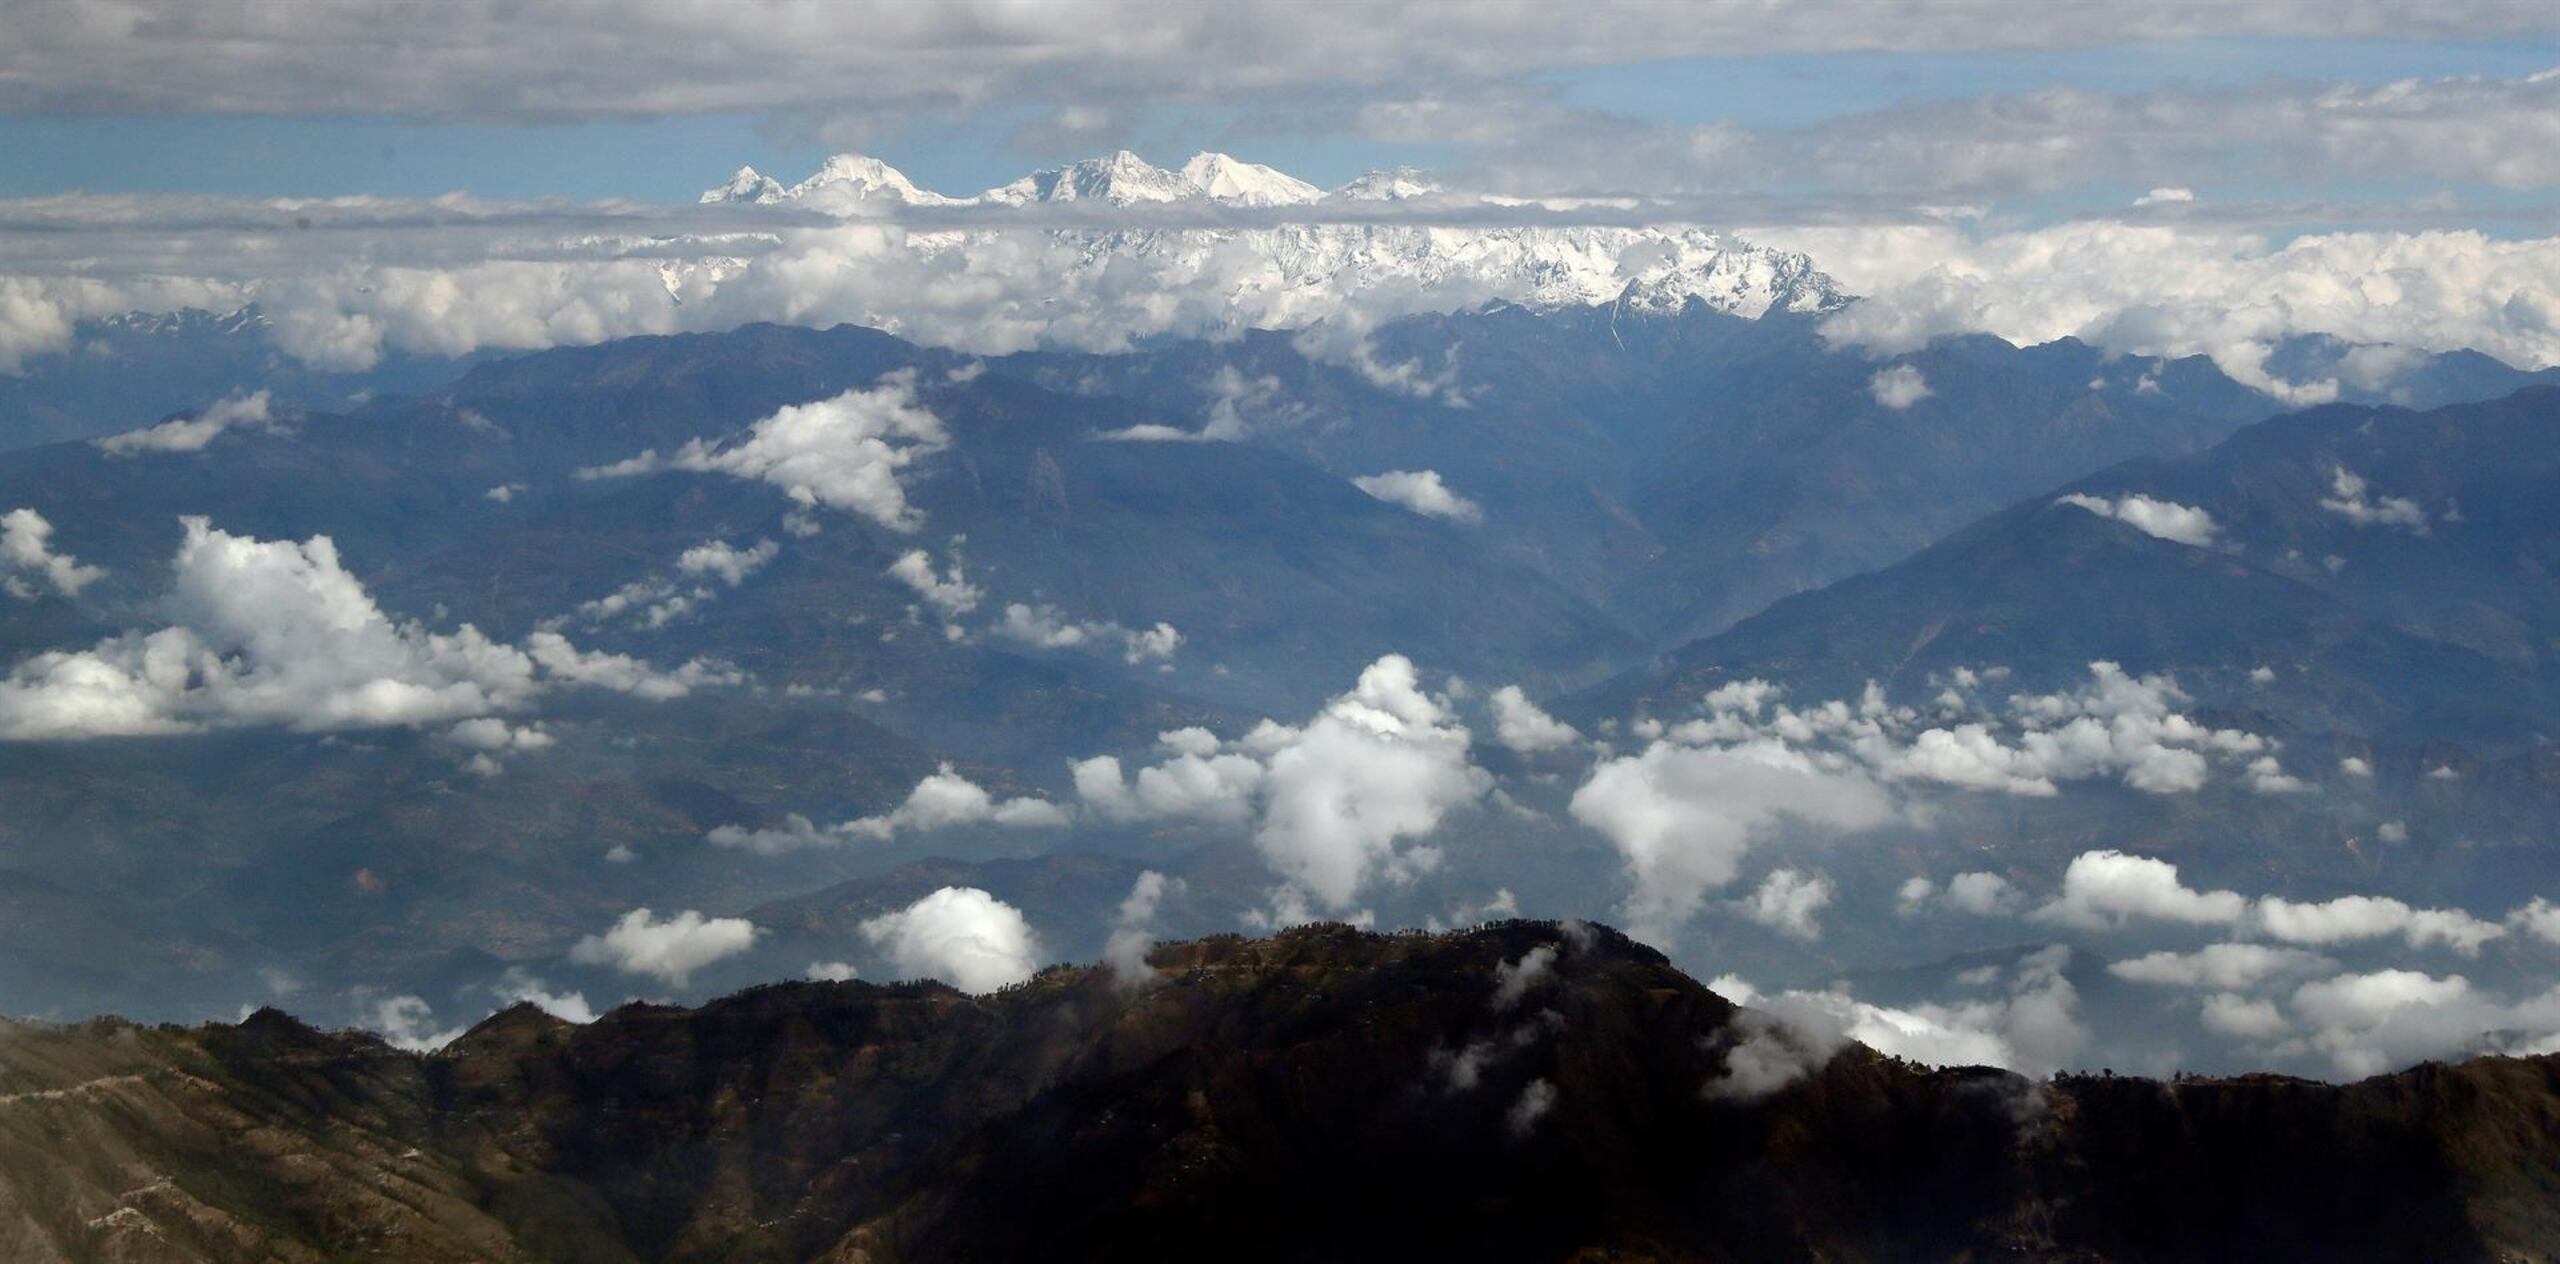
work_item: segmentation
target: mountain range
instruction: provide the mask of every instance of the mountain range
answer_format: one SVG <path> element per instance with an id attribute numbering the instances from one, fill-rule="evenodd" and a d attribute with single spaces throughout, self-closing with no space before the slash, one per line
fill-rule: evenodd
<path id="1" fill-rule="evenodd" d="M 2551 1057 L 2423 1067 L 2342 1087 L 2265 1076 L 2161 1082 L 2103 1073 L 2038 1082 L 1984 1068 L 1925 1069 L 1846 1042 L 1800 1044 L 1606 927 L 1514 921 L 1459 935 L 1373 936 L 1335 927 L 1159 946 L 1131 970 L 1063 967 L 982 999 L 937 984 L 795 983 L 756 989 L 690 1009 L 636 1003 L 575 1027 L 526 1004 L 498 1013 L 428 1056 L 263 1010 L 232 1026 L 0 1026 L 0 1249 L 28 1261 L 321 1259 L 387 1252 L 416 1260 L 964 1259 L 1783 1259 L 2534 1259 L 2556 1248 L 2560 1067 Z"/>

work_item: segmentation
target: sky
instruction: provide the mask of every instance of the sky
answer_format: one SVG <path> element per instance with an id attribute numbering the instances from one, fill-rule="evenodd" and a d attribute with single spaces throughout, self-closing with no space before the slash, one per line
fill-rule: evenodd
<path id="1" fill-rule="evenodd" d="M 809 277 L 856 266 L 840 227 L 705 216 L 693 197 L 746 163 L 791 184 L 840 151 L 882 157 L 926 187 L 960 195 L 1123 146 L 1166 166 L 1219 149 L 1332 188 L 1368 170 L 1410 164 L 1464 194 L 1463 216 L 1529 199 L 1555 215 L 1713 227 L 1807 254 L 1871 306 L 1859 322 L 1902 339 L 1973 328 L 2011 338 L 2092 337 L 2129 351 L 2189 351 L 2311 328 L 2551 363 L 2560 349 L 2560 9 L 2544 0 L 2283 0 L 2017 3 L 2012 0 L 1530 0 L 1517 4 L 981 2 L 586 0 L 536 7 L 482 0 L 423 7 L 337 0 L 32 0 L 0 11 L 0 322 L 0 373 L 67 346 L 76 321 L 130 306 L 261 304 L 300 331 L 297 354 L 354 365 L 391 347 L 442 353 L 684 328 L 713 310 L 772 320 L 883 315 L 809 292 Z M 763 297 L 666 314 L 620 266 L 642 253 L 705 276 L 823 241 L 829 263 L 747 280 Z M 1015 342 L 1085 344 L 1261 317 L 1209 293 L 1224 314 L 1172 329 L 1022 333 Z M 386 291 L 422 296 L 415 310 L 382 311 Z"/>
<path id="2" fill-rule="evenodd" d="M 1059 107 L 1009 100 L 921 108 L 866 122 L 858 139 L 801 109 L 565 118 L 544 110 L 497 118 L 452 117 L 443 110 L 364 114 L 331 102 L 311 111 L 208 112 L 179 101 L 145 112 L 65 101 L 0 117 L 0 196 L 23 197 L 67 192 L 429 197 L 458 191 L 499 198 L 684 200 L 743 163 L 792 179 L 853 138 L 930 187 L 964 194 L 1123 144 L 1169 166 L 1200 150 L 1232 151 L 1331 188 L 1370 169 L 1464 165 L 1467 147 L 1365 126 L 1324 111 L 1275 112 L 1236 94 L 1226 100 L 1133 100 L 1109 105 L 1107 125 L 1058 127 Z M 1937 103 L 2072 90 L 2132 97 L 2172 90 L 2243 91 L 2277 86 L 2381 88 L 2405 80 L 2519 80 L 2560 65 L 2560 38 L 2526 34 L 2507 39 L 2420 41 L 2223 37 L 2050 48 L 1751 52 L 1526 69 L 1508 80 L 1552 109 L 1593 112 L 1643 127 L 1730 126 L 1780 133 Z M 2223 192 L 2255 198 L 2333 183 L 2237 171 Z M 2362 171 L 2340 191 L 2379 196 L 2407 183 Z M 2442 182 L 2472 200 L 2496 202 L 2509 192 L 2479 178 Z M 2123 193 L 2119 181 L 2096 181 L 2040 210 Z"/>

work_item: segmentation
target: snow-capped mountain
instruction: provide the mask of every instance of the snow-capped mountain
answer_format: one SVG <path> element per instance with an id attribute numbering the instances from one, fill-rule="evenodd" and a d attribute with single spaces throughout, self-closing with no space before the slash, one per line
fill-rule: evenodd
<path id="1" fill-rule="evenodd" d="M 912 234 L 908 243 L 922 255 L 944 257 L 969 250 L 990 234 L 1044 231 L 1085 269 L 1098 270 L 1124 258 L 1193 278 L 1215 272 L 1238 318 L 1283 328 L 1311 322 L 1349 298 L 1376 292 L 1428 297 L 1429 306 L 1456 307 L 1497 299 L 1538 307 L 1618 303 L 1641 311 L 1675 311 L 1692 300 L 1738 315 L 1829 310 L 1848 297 L 1804 255 L 1758 247 L 1694 226 L 1526 225 L 1450 226 L 1346 220 L 1272 223 L 1266 217 L 1228 227 L 1150 226 L 1145 208 L 1195 203 L 1253 209 L 1332 206 L 1344 208 L 1430 199 L 1457 205 L 1470 201 L 1409 167 L 1369 173 L 1330 193 L 1272 168 L 1206 152 L 1170 171 L 1125 150 L 1025 177 L 968 199 L 927 191 L 878 158 L 838 154 L 807 180 L 787 188 L 749 168 L 701 197 L 705 203 L 788 204 L 851 218 L 913 206 L 1006 208 L 1058 203 L 1096 203 L 1133 210 L 1128 228 L 941 227 Z"/>
<path id="2" fill-rule="evenodd" d="M 816 173 L 789 188 L 745 165 L 725 185 L 703 192 L 698 201 L 705 204 L 728 203 L 768 205 L 788 202 L 831 214 L 858 214 L 866 204 L 891 204 L 911 206 L 967 205 L 973 199 L 959 199 L 921 188 L 899 170 L 876 158 L 854 154 L 839 154 L 829 158 Z"/>
<path id="3" fill-rule="evenodd" d="M 1038 202 L 1106 202 L 1117 206 L 1185 201 L 1205 197 L 1204 190 L 1181 173 L 1154 166 L 1130 151 L 1121 150 L 1103 157 L 1081 161 L 1062 168 L 1040 171 L 981 194 L 978 201 L 986 204 L 1015 206 Z"/>
<path id="4" fill-rule="evenodd" d="M 1211 200 L 1227 204 L 1252 207 L 1300 205 L 1321 201 L 1326 195 L 1320 188 L 1267 166 L 1246 162 L 1222 153 L 1206 152 L 1193 156 L 1180 170 L 1181 177 Z"/>
<path id="5" fill-rule="evenodd" d="M 1413 167 L 1398 167 L 1393 169 L 1368 172 L 1336 190 L 1332 196 L 1345 201 L 1403 201 L 1446 193 L 1445 187 Z"/>
<path id="6" fill-rule="evenodd" d="M 697 200 L 702 204 L 745 204 L 770 205 L 784 200 L 790 194 L 778 181 L 759 172 L 750 165 L 742 165 L 726 184 L 704 191 Z"/>

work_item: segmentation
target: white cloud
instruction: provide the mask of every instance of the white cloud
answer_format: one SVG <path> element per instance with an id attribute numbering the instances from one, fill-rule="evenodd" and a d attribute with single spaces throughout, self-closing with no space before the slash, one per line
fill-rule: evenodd
<path id="1" fill-rule="evenodd" d="M 2277 756 L 2265 755 L 2251 761 L 2247 769 L 2248 782 L 2253 792 L 2267 795 L 2297 793 L 2309 789 L 2309 783 L 2284 772 Z M 2390 827 L 2385 826 L 2386 834 Z"/>
<path id="2" fill-rule="evenodd" d="M 1789 867 L 1772 870 L 1746 899 L 1740 900 L 1740 909 L 1748 919 L 1802 940 L 1816 940 L 1822 935 L 1817 915 L 1832 902 L 1836 889 L 1828 877 L 1818 873 L 1806 873 Z"/>
<path id="3" fill-rule="evenodd" d="M 937 572 L 926 550 L 918 549 L 903 554 L 892 564 L 887 573 L 914 590 L 925 605 L 947 622 L 954 621 L 975 610 L 983 596 L 982 589 L 966 580 L 961 563 L 955 558 L 950 564 L 947 575 Z"/>
<path id="4" fill-rule="evenodd" d="M 2263 999 L 2254 1000 L 2225 991 L 2209 996 L 2202 1002 L 2200 1016 L 2203 1026 L 2210 1032 L 2237 1040 L 2261 1042 L 2272 1040 L 2287 1033 L 2291 1025 L 2279 1011 L 2274 1001 Z"/>
<path id="5" fill-rule="evenodd" d="M 686 696 L 696 688 L 742 684 L 745 676 L 732 666 L 709 659 L 692 659 L 672 671 L 662 671 L 632 657 L 600 651 L 582 651 L 558 632 L 536 631 L 526 638 L 525 651 L 552 679 L 629 694 L 649 700 L 662 701 Z"/>
<path id="6" fill-rule="evenodd" d="M 1354 486 L 1375 499 L 1402 507 L 1416 514 L 1470 524 L 1481 523 L 1483 516 L 1479 504 L 1450 490 L 1436 471 L 1427 469 L 1418 471 L 1391 471 L 1351 479 Z"/>
<path id="7" fill-rule="evenodd" d="M 2355 343 L 2382 343 L 2440 351 L 2473 348 L 2526 367 L 2560 363 L 2560 238 L 2504 240 L 2469 231 L 2309 233 L 2285 238 L 2200 227 L 2076 221 L 2047 227 L 1975 237 L 1953 226 L 1746 230 L 1756 241 L 1809 252 L 1848 289 L 1867 297 L 1825 320 L 1826 336 L 1885 355 L 1913 351 L 1944 333 L 1985 332 L 2025 345 L 2074 336 L 2110 352 L 2137 357 L 2205 355 L 2236 379 L 2293 403 L 2324 403 L 2338 392 L 2335 381 L 2287 382 L 2265 368 L 2277 340 L 2322 331 Z"/>
<path id="8" fill-rule="evenodd" d="M 861 515 L 893 531 L 911 532 L 921 527 L 924 515 L 909 504 L 899 474 L 913 463 L 943 450 L 950 440 L 939 418 L 918 401 L 912 372 L 886 374 L 871 389 L 854 389 L 826 399 L 786 406 L 753 424 L 742 439 L 718 445 L 696 438 L 665 458 L 652 451 L 611 465 L 578 471 L 581 478 L 621 477 L 671 469 L 721 473 L 772 483 L 803 506 L 818 505 Z"/>
<path id="9" fill-rule="evenodd" d="M 2261 898 L 2255 906 L 2255 924 L 2263 933 L 2282 941 L 2320 946 L 2399 934 L 2413 949 L 2441 944 L 2465 956 L 2477 956 L 2483 944 L 2504 936 L 2507 928 L 2454 909 L 2420 909 L 2393 898 L 2351 895 L 2319 903 L 2297 903 L 2273 896 Z"/>
<path id="10" fill-rule="evenodd" d="M 395 1047 L 414 1053 L 430 1053 L 442 1048 L 464 1034 L 468 1026 L 459 1025 L 441 1030 L 435 1029 L 432 1006 L 416 995 L 401 994 L 374 998 L 364 1023 Z"/>
<path id="11" fill-rule="evenodd" d="M 810 963 L 803 973 L 803 977 L 811 981 L 826 982 L 846 982 L 856 980 L 859 971 L 850 963 L 838 961 L 818 961 Z"/>
<path id="12" fill-rule="evenodd" d="M 1253 841 L 1276 873 L 1327 910 L 1348 909 L 1371 880 L 1403 881 L 1436 865 L 1439 852 L 1429 848 L 1400 848 L 1400 841 L 1432 834 L 1447 813 L 1478 800 L 1490 787 L 1491 778 L 1469 761 L 1470 736 L 1441 699 L 1422 690 L 1413 663 L 1399 655 L 1384 656 L 1363 671 L 1352 691 L 1334 699 L 1301 730 L 1273 736 L 1262 787 L 1263 809 Z"/>
<path id="13" fill-rule="evenodd" d="M 1494 690 L 1489 699 L 1494 711 L 1496 739 L 1505 747 L 1524 754 L 1552 750 L 1572 745 L 1581 740 L 1581 734 L 1569 725 L 1557 720 L 1542 709 L 1517 685 L 1506 685 Z"/>
<path id="14" fill-rule="evenodd" d="M 864 921 L 860 930 L 866 939 L 887 953 L 901 977 L 935 977 L 971 994 L 982 994 L 1028 980 L 1038 968 L 1038 940 L 1020 911 L 978 888 L 943 887 L 901 910 Z"/>
<path id="15" fill-rule="evenodd" d="M 150 453 L 193 452 L 202 450 L 223 433 L 236 428 L 269 430 L 278 423 L 271 410 L 270 392 L 264 389 L 252 393 L 227 397 L 191 416 L 176 418 L 142 429 L 120 433 L 94 441 L 97 447 L 110 456 L 121 457 Z"/>
<path id="16" fill-rule="evenodd" d="M 678 570 L 685 575 L 716 576 L 733 589 L 743 583 L 746 578 L 772 561 L 779 551 L 778 542 L 763 538 L 750 548 L 740 549 L 722 540 L 712 540 L 684 551 L 678 558 Z"/>
<path id="17" fill-rule="evenodd" d="M 1077 621 L 1065 615 L 1055 605 L 1011 603 L 1006 606 L 1003 619 L 992 630 L 1000 636 L 1041 649 L 1070 649 L 1117 645 L 1125 662 L 1134 665 L 1150 660 L 1169 660 L 1184 642 L 1181 633 L 1169 623 L 1159 622 L 1149 629 L 1133 630 L 1112 621 Z"/>
<path id="18" fill-rule="evenodd" d="M 2542 897 L 2535 898 L 2511 912 L 2507 921 L 2546 943 L 2560 944 L 2560 906 Z"/>
<path id="19" fill-rule="evenodd" d="M 542 980 L 519 967 L 510 967 L 492 989 L 503 1004 L 530 1003 L 548 1015 L 566 1022 L 582 1025 L 594 1021 L 596 1014 L 583 993 L 578 991 L 554 991 Z"/>
<path id="20" fill-rule="evenodd" d="M 1870 379 L 1867 387 L 1871 396 L 1882 407 L 1896 411 L 1905 410 L 1934 394 L 1921 371 L 1916 366 L 1905 364 L 1878 370 Z"/>
<path id="21" fill-rule="evenodd" d="M 1068 809 L 1046 800 L 1029 796 L 1000 800 L 946 763 L 918 782 L 900 806 L 887 813 L 846 821 L 830 827 L 818 827 L 805 816 L 791 814 L 781 829 L 752 829 L 722 825 L 705 835 L 712 845 L 772 855 L 813 847 L 835 846 L 857 839 L 885 842 L 908 832 L 930 832 L 965 826 L 991 825 L 1006 828 L 1061 828 L 1073 822 Z"/>
<path id="22" fill-rule="evenodd" d="M 1145 956 L 1155 940 L 1154 925 L 1159 907 L 1167 897 L 1179 895 L 1188 884 L 1152 869 L 1141 872 L 1119 907 L 1115 925 L 1105 945 L 1104 959 L 1122 986 L 1137 987 L 1154 983 L 1157 977 Z"/>
<path id="23" fill-rule="evenodd" d="M 1766 1000 L 1767 1009 L 1752 1008 L 1735 1011 L 1728 1030 L 1734 1038 L 1724 1054 L 1724 1073 L 1706 1085 L 1707 1095 L 1717 1099 L 1742 1102 L 1761 1100 L 1820 1070 L 1848 1043 L 1847 1024 L 1834 1007 L 1801 999 L 1804 994 L 1791 993 Z M 1730 998 L 1744 1004 L 1765 1004 L 1753 989 L 1732 988 L 1750 995 Z M 1733 981 L 1719 979 L 1716 991 L 1726 994 Z"/>
<path id="24" fill-rule="evenodd" d="M 1527 996 L 1553 979 L 1558 952 L 1556 945 L 1540 945 L 1527 950 L 1518 960 L 1498 962 L 1495 973 L 1495 990 L 1490 1006 L 1497 1012 L 1505 1012 L 1517 1007 Z"/>
<path id="25" fill-rule="evenodd" d="M 2421 11 L 2371 0 L 2272 0 L 2244 5 L 2002 7 L 1938 6 L 1858 10 L 1856 22 L 1826 4 L 1701 11 L 1686 23 L 1664 24 L 1658 7 L 1632 1 L 1411 10 L 1395 5 L 1360 5 L 1337 24 L 1308 25 L 1300 8 L 1268 0 L 1199 11 L 1114 2 L 987 12 L 924 9 L 876 0 L 819 6 L 640 6 L 606 32 L 576 13 L 463 10 L 443 15 L 426 41 L 413 14 L 357 8 L 316 14 L 296 3 L 245 4 L 208 12 L 173 0 L 147 0 L 82 21 L 19 19 L 0 43 L 0 79 L 16 112 L 367 115 L 512 123 L 773 111 L 878 128 L 957 101 L 1066 114 L 1065 123 L 1087 128 L 1144 105 L 1198 105 L 1254 99 L 1246 92 L 1354 103 L 1553 70 L 1733 53 L 2073 48 L 2220 37 L 2491 40 L 2548 33 L 2548 14 L 2529 3 L 2464 4 Z M 389 46 L 414 50 L 395 79 L 368 72 Z"/>
<path id="26" fill-rule="evenodd" d="M 2401 527 L 2421 537 L 2429 533 L 2429 516 L 2415 500 L 2399 497 L 2377 497 L 2370 494 L 2367 480 L 2341 466 L 2332 469 L 2332 495 L 2319 501 L 2322 507 L 2358 526 L 2376 525 Z"/>
<path id="27" fill-rule="evenodd" d="M 1267 771 L 1261 759 L 1242 752 L 1219 753 L 1214 745 L 1209 751 L 1177 750 L 1161 763 L 1140 768 L 1133 784 L 1124 776 L 1120 759 L 1105 754 L 1074 762 L 1072 769 L 1078 797 L 1085 807 L 1111 821 L 1184 820 L 1241 824 L 1250 819 Z"/>
<path id="28" fill-rule="evenodd" d="M 2196 201 L 2196 196 L 2192 190 L 2184 187 L 2165 186 L 2154 188 L 2135 199 L 2133 204 L 2137 207 L 2188 204 Z"/>
<path id="29" fill-rule="evenodd" d="M 1373 882 L 1406 883 L 1437 866 L 1441 854 L 1433 846 L 1408 844 L 1434 834 L 1447 814 L 1480 800 L 1492 786 L 1491 777 L 1470 760 L 1471 735 L 1443 698 L 1424 691 L 1411 661 L 1389 654 L 1365 668 L 1352 690 L 1331 700 L 1302 726 L 1265 719 L 1242 737 L 1226 743 L 1199 728 L 1160 735 L 1167 757 L 1129 777 L 1117 756 L 1097 756 L 1072 763 L 1077 793 L 1086 810 L 1111 821 L 1181 821 L 1250 828 L 1255 847 L 1283 884 L 1272 893 L 1273 908 L 1252 914 L 1256 925 L 1303 923 L 1325 913 L 1362 919 L 1351 907 Z"/>
<path id="30" fill-rule="evenodd" d="M 2256 759 L 2273 745 L 2267 739 L 2234 729 L 2212 730 L 2175 709 L 2186 700 L 2172 676 L 2131 677 L 2113 662 L 2091 663 L 2091 684 L 2080 691 L 2010 698 L 2011 719 L 2024 730 L 2013 747 L 2000 741 L 1987 723 L 1973 722 L 1922 732 L 1905 748 L 1876 737 L 1866 738 L 1864 753 L 1889 779 L 1926 781 L 2033 796 L 2054 795 L 2057 782 L 2115 775 L 2134 788 L 2161 795 L 2193 792 L 2207 783 L 2211 758 Z"/>
<path id="31" fill-rule="evenodd" d="M 2058 945 L 2024 955 L 2009 971 L 2001 996 L 1890 1008 L 1858 1000 L 1843 987 L 1825 991 L 1792 991 L 1768 997 L 1730 977 L 1717 980 L 1713 989 L 1765 1012 L 1768 1020 L 1739 1023 L 1743 1036 L 1727 1054 L 1727 1076 L 1707 1086 L 1712 1095 L 1746 1099 L 1764 1096 L 1821 1067 L 1851 1039 L 1886 1054 L 1940 1066 L 1991 1065 L 2038 1077 L 2064 1067 L 2086 1046 L 2090 1034 L 2077 1017 L 2078 992 L 2065 975 L 2071 950 Z"/>
<path id="32" fill-rule="evenodd" d="M 2103 517 L 2114 518 L 2155 537 L 2196 547 L 2211 547 L 2219 530 L 2210 514 L 2205 510 L 2136 494 L 2110 499 L 2075 493 L 2060 497 L 2055 503 L 2073 505 Z"/>
<path id="33" fill-rule="evenodd" d="M 2034 912 L 2035 919 L 2094 931 L 2118 927 L 2142 919 L 2201 925 L 2235 925 L 2247 910 L 2247 900 L 2230 890 L 2198 891 L 2184 886 L 2175 863 L 2105 849 L 2082 852 L 2066 868 L 2061 895 Z"/>
<path id="34" fill-rule="evenodd" d="M 572 960 L 582 964 L 607 966 L 623 972 L 653 977 L 674 988 L 684 988 L 695 971 L 750 950 L 760 932 L 752 922 L 741 918 L 708 918 L 690 909 L 662 921 L 647 906 L 630 910 L 602 935 L 590 935 L 578 941 L 569 952 Z"/>
<path id="35" fill-rule="evenodd" d="M 1690 747 L 1668 740 L 1654 742 L 1641 754 L 1602 761 L 1575 793 L 1568 809 L 1576 820 L 1606 835 L 1619 850 L 1634 886 L 1625 906 L 1635 933 L 1657 941 L 1670 939 L 1697 909 L 1708 891 L 1728 885 L 1753 841 L 1789 819 L 1833 830 L 1860 830 L 1883 824 L 1895 814 L 1886 793 L 1861 770 L 1823 761 L 1766 738 L 1725 745 Z"/>
<path id="36" fill-rule="evenodd" d="M 2361 757 L 2349 756 L 2342 758 L 2339 762 L 2340 771 L 2347 776 L 2360 779 L 2370 779 L 2373 774 L 2371 764 Z"/>
<path id="37" fill-rule="evenodd" d="M 389 620 L 344 566 L 328 536 L 297 543 L 232 536 L 190 517 L 173 563 L 174 590 L 167 604 L 187 622 L 149 634 L 131 633 L 101 642 L 89 650 L 41 653 L 21 662 L 0 683 L 0 738 L 29 739 L 161 734 L 232 725 L 273 724 L 308 731 L 439 723 L 520 708 L 539 691 L 535 657 L 489 640 L 468 625 L 449 635 Z"/>
<path id="38" fill-rule="evenodd" d="M 82 564 L 73 556 L 53 551 L 50 542 L 53 528 L 50 522 L 31 508 L 22 507 L 0 515 L 0 569 L 39 576 L 60 596 L 76 596 L 85 586 L 107 575 L 103 568 Z M 9 577 L 15 593 L 17 579 Z M 31 588 L 21 596 L 33 596 Z"/>
<path id="39" fill-rule="evenodd" d="M 2188 953 L 2162 951 L 2113 963 L 2107 968 L 2114 976 L 2135 982 L 2191 988 L 2210 988 L 2219 991 L 2244 991 L 2281 974 L 2303 975 L 2336 967 L 2334 961 L 2303 950 L 2237 942 L 2222 942 Z"/>

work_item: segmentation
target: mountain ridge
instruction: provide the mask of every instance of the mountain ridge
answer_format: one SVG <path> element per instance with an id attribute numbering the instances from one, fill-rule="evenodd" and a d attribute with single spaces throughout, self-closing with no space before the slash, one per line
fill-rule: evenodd
<path id="1" fill-rule="evenodd" d="M 108 1019 L 55 1028 L 0 1022 L 0 1247 L 29 1260 L 319 1258 L 392 1248 L 417 1259 L 1157 1259 L 1217 1246 L 1229 1259 L 1402 1258 L 1432 1252 L 1510 1259 L 2226 1258 L 2274 1248 L 2338 1258 L 2538 1258 L 2560 1240 L 2551 1194 L 2560 1148 L 2560 1058 L 2485 1058 L 2334 1087 L 2259 1075 L 2172 1083 L 2079 1074 L 2040 1084 L 1978 1067 L 1928 1071 L 1851 1045 L 1758 1096 L 1727 1089 L 1742 1044 L 1770 1030 L 1633 940 L 1584 923 L 1506 922 L 1448 934 L 1373 934 L 1335 925 L 1156 946 L 1144 987 L 1102 967 L 1060 967 L 980 999 L 932 982 L 768 984 L 690 1009 L 634 1002 L 580 1027 L 513 1005 L 425 1056 L 262 1009 L 235 1025 L 147 1028 Z"/>

